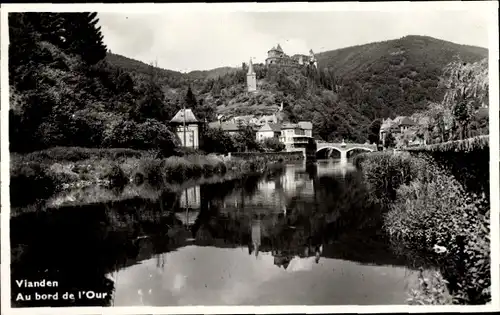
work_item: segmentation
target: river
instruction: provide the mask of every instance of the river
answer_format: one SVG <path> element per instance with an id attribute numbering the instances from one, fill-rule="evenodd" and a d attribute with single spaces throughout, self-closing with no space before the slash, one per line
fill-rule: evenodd
<path id="1" fill-rule="evenodd" d="M 106 298 L 47 301 L 17 301 L 15 306 L 109 306 L 256 305 L 277 305 L 406 304 L 408 285 L 415 281 L 417 275 L 404 258 L 395 255 L 380 226 L 380 209 L 370 203 L 361 174 L 349 163 L 328 160 L 309 165 L 288 165 L 282 173 L 230 182 L 194 186 L 179 193 L 165 193 L 157 200 L 136 198 L 120 202 L 65 207 L 43 214 L 25 214 L 11 221 L 11 241 L 16 253 L 12 265 L 12 279 L 37 279 L 58 280 L 60 291 L 90 290 L 109 293 Z M 13 301 L 19 292 L 28 292 L 13 285 Z"/>

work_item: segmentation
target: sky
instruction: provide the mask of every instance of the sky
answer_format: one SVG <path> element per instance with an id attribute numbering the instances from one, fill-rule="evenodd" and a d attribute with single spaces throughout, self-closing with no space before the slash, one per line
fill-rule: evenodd
<path id="1" fill-rule="evenodd" d="M 437 10 L 392 12 L 374 11 L 343 11 L 293 12 L 279 11 L 275 12 L 181 11 L 171 10 L 167 13 L 160 10 L 156 13 L 122 13 L 102 12 L 98 16 L 105 43 L 112 52 L 148 63 L 155 62 L 162 68 L 185 72 L 196 70 L 206 70 L 226 66 L 237 67 L 253 58 L 254 63 L 264 62 L 268 50 L 279 43 L 286 53 L 290 55 L 298 53 L 308 54 L 310 48 L 316 53 L 360 44 L 400 38 L 407 35 L 425 35 L 461 44 L 488 47 L 488 12 L 484 10 Z"/>

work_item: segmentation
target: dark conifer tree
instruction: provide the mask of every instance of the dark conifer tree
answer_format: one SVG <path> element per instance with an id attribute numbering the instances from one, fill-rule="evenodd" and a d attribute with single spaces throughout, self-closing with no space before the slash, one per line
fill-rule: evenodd
<path id="1" fill-rule="evenodd" d="M 22 83 L 23 79 L 32 69 L 35 64 L 40 61 L 37 54 L 36 35 L 36 29 L 30 18 L 28 13 L 10 13 L 8 17 L 9 23 L 9 73 L 11 82 Z M 14 77 L 19 77 L 20 80 L 14 80 Z"/>
<path id="2" fill-rule="evenodd" d="M 189 86 L 185 97 L 185 103 L 187 108 L 195 109 L 198 103 L 194 94 L 192 91 L 191 86 Z"/>
<path id="3" fill-rule="evenodd" d="M 375 119 L 370 125 L 368 129 L 369 132 L 368 137 L 368 141 L 371 143 L 377 143 L 378 145 L 379 139 L 379 134 L 381 126 L 381 122 L 379 119 Z"/>
<path id="4" fill-rule="evenodd" d="M 64 31 L 65 43 L 64 47 L 67 52 L 74 54 L 80 55 L 83 61 L 90 65 L 95 64 L 106 57 L 107 48 L 103 41 L 103 37 L 101 33 L 100 27 L 96 27 L 99 20 L 96 12 L 90 13 L 69 13 L 65 14 L 63 26 Z"/>

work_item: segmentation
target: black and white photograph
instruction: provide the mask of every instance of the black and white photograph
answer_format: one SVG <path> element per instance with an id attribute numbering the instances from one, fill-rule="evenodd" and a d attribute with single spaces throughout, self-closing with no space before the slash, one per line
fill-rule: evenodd
<path id="1" fill-rule="evenodd" d="M 498 165 L 498 2 L 364 3 L 143 4 L 73 5 L 2 5 L 2 291 L 2 313 L 26 309 L 26 314 L 44 307 L 56 307 L 57 312 L 77 308 L 86 314 L 102 314 L 114 308 L 139 307 L 147 314 L 153 309 L 175 307 L 232 307 L 232 313 L 247 313 L 243 306 L 289 306 L 288 312 L 313 306 L 337 307 L 346 306 L 400 306 L 404 312 L 423 304 L 429 312 L 456 306 L 498 307 L 499 286 L 498 191 Z M 214 313 L 214 309 L 193 309 L 194 313 Z"/>

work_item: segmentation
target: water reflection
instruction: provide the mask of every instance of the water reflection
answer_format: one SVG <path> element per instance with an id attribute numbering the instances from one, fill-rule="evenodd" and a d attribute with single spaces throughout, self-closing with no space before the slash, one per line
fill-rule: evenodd
<path id="1" fill-rule="evenodd" d="M 379 209 L 370 203 L 361 177 L 350 164 L 340 166 L 334 161 L 321 161 L 314 165 L 290 165 L 280 174 L 192 187 L 179 193 L 163 192 L 158 200 L 136 199 L 77 207 L 67 207 L 36 215 L 29 214 L 11 219 L 11 238 L 13 250 L 23 248 L 12 261 L 13 279 L 44 277 L 48 274 L 70 290 L 81 287 L 106 290 L 112 294 L 112 299 L 96 301 L 18 302 L 22 306 L 59 305 L 148 305 L 159 306 L 182 305 L 291 304 L 392 304 L 405 302 L 405 283 L 409 280 L 406 260 L 394 255 L 380 228 Z M 13 297 L 21 290 L 12 284 Z M 21 233 L 29 229 L 33 234 Z"/>

